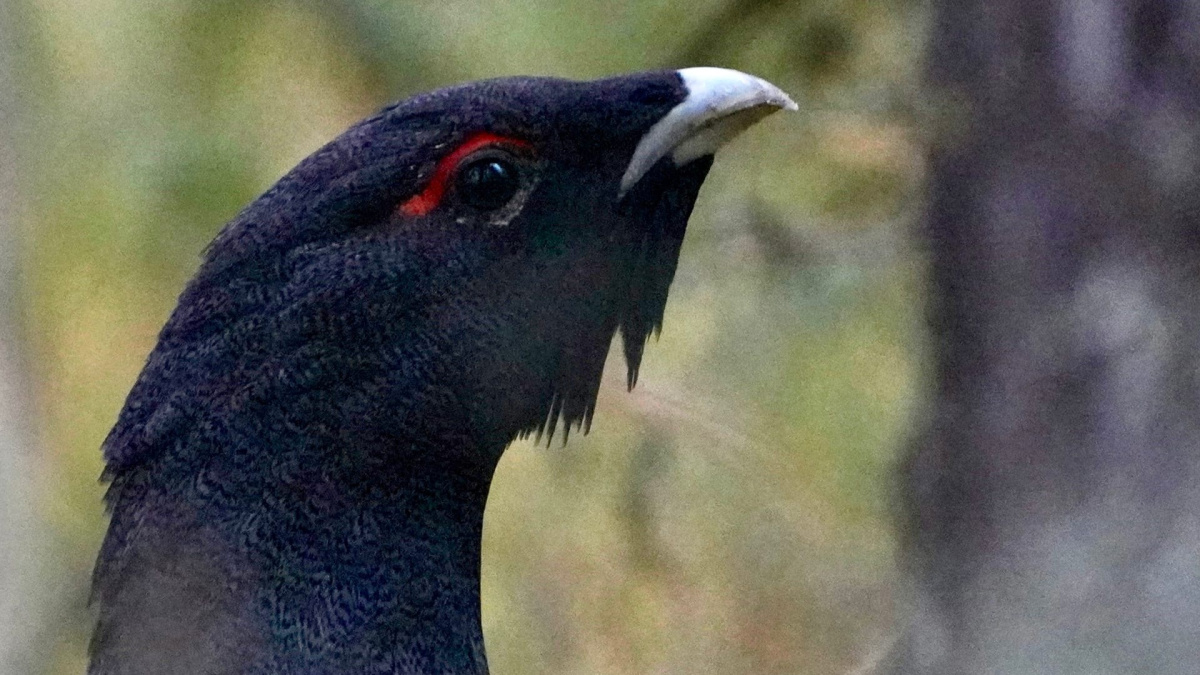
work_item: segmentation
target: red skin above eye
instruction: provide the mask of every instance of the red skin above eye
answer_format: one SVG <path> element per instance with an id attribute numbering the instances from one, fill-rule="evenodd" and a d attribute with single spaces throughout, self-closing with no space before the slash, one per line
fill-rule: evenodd
<path id="1" fill-rule="evenodd" d="M 530 147 L 529 142 L 519 139 L 501 136 L 488 132 L 478 132 L 465 140 L 456 148 L 439 161 L 429 182 L 423 190 L 400 204 L 398 210 L 406 216 L 423 216 L 437 208 L 445 194 L 451 176 L 463 158 L 487 146 L 500 145 L 514 146 L 522 148 Z"/>

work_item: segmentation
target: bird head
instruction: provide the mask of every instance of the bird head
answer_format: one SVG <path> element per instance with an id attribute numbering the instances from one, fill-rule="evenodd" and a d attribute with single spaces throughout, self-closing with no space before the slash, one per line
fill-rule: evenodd
<path id="1" fill-rule="evenodd" d="M 692 68 L 581 82 L 547 78 L 505 78 L 450 87 L 393 104 L 353 127 L 301 163 L 234 219 L 217 237 L 167 325 L 105 448 L 111 471 L 135 461 L 202 417 L 219 420 L 242 412 L 283 407 L 256 416 L 284 429 L 304 424 L 333 434 L 352 421 L 359 437 L 458 437 L 468 446 L 502 446 L 519 435 L 589 425 L 609 344 L 621 333 L 632 387 L 647 338 L 659 328 L 689 214 L 718 146 L 775 109 L 796 107 L 782 91 L 762 80 L 730 69 Z"/>
<path id="2" fill-rule="evenodd" d="M 302 162 L 230 222 L 215 239 L 163 331 L 104 446 L 112 520 L 96 566 L 94 596 L 99 607 L 90 672 L 392 672 L 486 672 L 479 615 L 480 538 L 487 490 L 500 453 L 515 436 L 589 424 L 609 344 L 621 332 L 632 386 L 647 337 L 659 328 L 688 217 L 719 145 L 766 113 L 795 106 L 781 91 L 761 80 L 735 71 L 698 68 L 579 82 L 542 78 L 499 79 L 453 87 L 396 103 L 356 125 Z"/>

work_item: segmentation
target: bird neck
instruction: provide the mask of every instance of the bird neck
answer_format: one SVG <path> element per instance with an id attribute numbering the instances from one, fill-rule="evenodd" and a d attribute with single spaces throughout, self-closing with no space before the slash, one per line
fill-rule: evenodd
<path id="1" fill-rule="evenodd" d="M 278 514 L 282 516 L 267 555 L 254 572 L 260 576 L 259 601 L 272 608 L 271 641 L 278 659 L 272 668 L 299 673 L 487 673 L 480 613 L 480 573 L 482 526 L 490 475 L 468 475 L 427 466 L 390 476 L 387 487 L 348 486 L 330 481 L 310 481 L 304 488 L 305 496 Z"/>
<path id="2" fill-rule="evenodd" d="M 348 450 L 325 464 L 281 460 L 268 477 L 240 475 L 237 465 L 209 465 L 197 481 L 194 471 L 163 465 L 118 481 L 111 528 L 96 576 L 100 614 L 93 646 L 92 674 L 171 672 L 182 664 L 228 664 L 228 672 L 287 674 L 395 673 L 400 674 L 455 673 L 483 675 L 487 672 L 480 617 L 480 556 L 484 509 L 495 461 L 454 461 L 479 454 L 420 452 L 387 468 L 354 465 L 366 455 Z M 502 448 L 482 456 L 497 458 Z"/>

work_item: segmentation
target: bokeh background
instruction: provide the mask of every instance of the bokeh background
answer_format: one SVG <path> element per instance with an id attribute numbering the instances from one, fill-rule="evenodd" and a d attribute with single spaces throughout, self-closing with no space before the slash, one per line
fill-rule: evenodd
<path id="1" fill-rule="evenodd" d="M 695 210 L 660 340 L 649 348 L 638 388 L 626 395 L 620 354 L 613 353 L 592 432 L 561 447 L 515 443 L 500 464 L 488 508 L 484 547 L 484 622 L 493 673 L 860 673 L 891 644 L 898 606 L 893 475 L 923 391 L 922 255 L 908 235 L 921 204 L 924 168 L 918 87 L 927 19 L 923 2 L 852 0 L 551 1 L 213 0 L 0 0 L 0 393 L 18 406 L 0 425 L 0 674 L 81 674 L 86 664 L 89 570 L 104 527 L 99 447 L 178 293 L 221 225 L 306 154 L 390 100 L 458 81 L 515 73 L 586 78 L 661 67 L 720 65 L 760 74 L 794 95 L 802 112 L 769 118 L 722 153 Z"/>

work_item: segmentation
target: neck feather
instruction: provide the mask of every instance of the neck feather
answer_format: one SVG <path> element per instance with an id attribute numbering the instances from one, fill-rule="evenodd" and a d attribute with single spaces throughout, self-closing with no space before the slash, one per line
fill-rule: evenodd
<path id="1" fill-rule="evenodd" d="M 238 466 L 237 460 L 195 466 L 196 457 L 169 456 L 116 477 L 110 499 L 114 516 L 96 571 L 97 628 L 90 674 L 181 672 L 248 673 L 487 673 L 480 619 L 480 547 L 486 494 L 501 447 L 483 453 L 456 448 L 393 451 L 389 463 L 376 462 L 379 448 L 356 448 L 321 457 L 304 456 L 312 449 L 302 445 L 277 457 L 268 470 Z"/>

